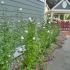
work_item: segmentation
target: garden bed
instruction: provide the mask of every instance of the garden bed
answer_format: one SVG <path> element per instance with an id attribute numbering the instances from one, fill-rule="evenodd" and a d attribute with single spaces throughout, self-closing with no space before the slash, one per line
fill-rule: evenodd
<path id="1" fill-rule="evenodd" d="M 54 48 L 54 43 L 58 40 L 56 39 L 59 33 L 59 27 L 56 25 L 49 23 L 48 23 L 44 25 L 43 23 L 39 23 L 35 22 L 36 21 L 31 19 L 31 18 L 27 21 L 25 21 L 21 19 L 20 20 L 15 22 L 15 24 L 12 24 L 14 23 L 7 20 L 9 19 L 5 19 L 4 22 L 1 23 L 0 28 L 1 28 L 0 33 L 0 46 L 1 44 L 0 50 L 1 52 L 0 57 L 1 55 L 0 60 L 0 67 L 1 65 L 0 69 L 3 70 L 10 70 L 10 67 L 13 70 L 31 70 L 36 69 L 36 65 L 38 64 L 38 68 L 42 67 L 44 63 L 45 64 L 48 60 L 49 62 L 49 57 L 51 57 L 51 53 L 53 52 L 55 47 Z M 42 65 L 42 66 L 39 65 L 43 64 Z"/>

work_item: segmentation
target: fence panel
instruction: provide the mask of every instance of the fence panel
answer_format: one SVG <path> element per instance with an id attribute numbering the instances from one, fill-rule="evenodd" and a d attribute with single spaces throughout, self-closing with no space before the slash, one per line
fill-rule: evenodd
<path id="1" fill-rule="evenodd" d="M 58 21 L 58 23 L 62 31 L 70 31 L 70 21 Z"/>

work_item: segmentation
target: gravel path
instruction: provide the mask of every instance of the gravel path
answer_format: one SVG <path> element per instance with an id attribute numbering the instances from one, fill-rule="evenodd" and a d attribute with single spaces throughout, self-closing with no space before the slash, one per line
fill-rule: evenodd
<path id="1" fill-rule="evenodd" d="M 64 44 L 63 47 L 64 48 L 58 49 L 54 52 L 55 57 L 54 60 L 55 61 L 51 61 L 48 63 L 47 70 L 70 70 L 70 37 L 67 37 L 67 39 Z"/>

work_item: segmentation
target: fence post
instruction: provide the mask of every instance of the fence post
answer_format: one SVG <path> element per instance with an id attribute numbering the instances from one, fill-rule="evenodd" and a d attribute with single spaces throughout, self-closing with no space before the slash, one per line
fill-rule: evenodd
<path id="1" fill-rule="evenodd" d="M 36 70 L 38 70 L 38 64 L 36 64 Z"/>

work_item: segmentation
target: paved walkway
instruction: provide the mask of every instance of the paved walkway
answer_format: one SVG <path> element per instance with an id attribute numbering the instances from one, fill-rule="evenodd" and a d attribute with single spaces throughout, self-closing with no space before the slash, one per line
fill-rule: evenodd
<path id="1" fill-rule="evenodd" d="M 47 70 L 70 70 L 70 37 L 67 37 L 67 39 L 64 44 L 63 47 L 64 48 L 58 49 L 54 52 L 55 57 L 54 60 L 55 61 L 51 61 L 48 63 Z"/>

